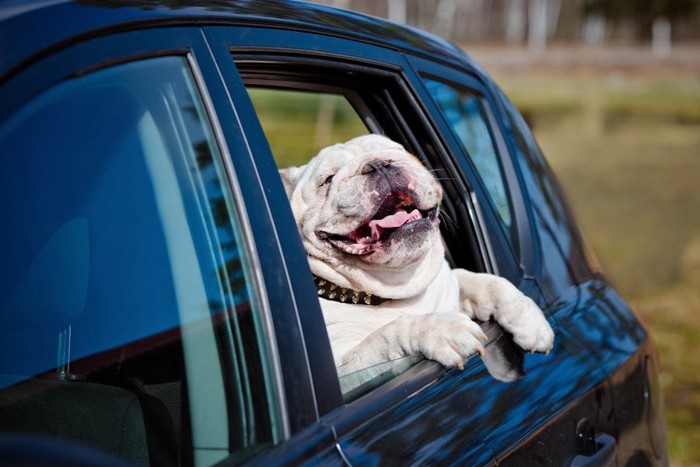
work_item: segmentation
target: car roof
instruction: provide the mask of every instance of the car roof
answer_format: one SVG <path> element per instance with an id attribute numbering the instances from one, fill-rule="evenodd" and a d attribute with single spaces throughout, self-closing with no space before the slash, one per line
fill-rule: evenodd
<path id="1" fill-rule="evenodd" d="M 91 36 L 111 31 L 152 26 L 177 25 L 213 25 L 217 24 L 272 27 L 299 30 L 379 44 L 395 49 L 448 62 L 469 60 L 462 50 L 440 37 L 412 28 L 378 18 L 319 5 L 291 0 L 237 0 L 186 0 L 182 1 L 152 0 L 11 0 L 0 4 L 0 81 L 27 62 L 54 49 Z"/>

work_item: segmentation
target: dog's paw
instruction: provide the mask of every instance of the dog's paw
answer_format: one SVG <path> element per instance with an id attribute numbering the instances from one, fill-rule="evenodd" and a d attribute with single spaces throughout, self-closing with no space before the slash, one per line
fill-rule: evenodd
<path id="1" fill-rule="evenodd" d="M 528 297 L 523 295 L 520 299 L 507 304 L 501 312 L 499 322 L 505 330 L 513 335 L 513 341 L 524 350 L 532 353 L 537 352 L 548 354 L 553 347 L 554 339 L 554 332 L 539 307 Z"/>
<path id="2" fill-rule="evenodd" d="M 479 326 L 465 315 L 457 313 L 435 313 L 429 315 L 425 315 L 417 322 L 412 327 L 410 335 L 411 345 L 415 351 L 421 353 L 425 358 L 436 361 L 446 367 L 455 367 L 463 370 L 465 360 L 476 353 L 483 355 L 485 343 L 488 339 Z"/>
<path id="3" fill-rule="evenodd" d="M 461 270 L 455 270 L 455 274 L 459 282 L 460 290 L 460 297 L 462 309 L 467 315 L 483 321 L 487 321 L 492 318 L 508 332 L 513 335 L 514 342 L 525 351 L 547 353 L 553 348 L 554 334 L 543 313 L 533 300 L 525 295 L 506 279 L 488 274 L 477 273 Z"/>

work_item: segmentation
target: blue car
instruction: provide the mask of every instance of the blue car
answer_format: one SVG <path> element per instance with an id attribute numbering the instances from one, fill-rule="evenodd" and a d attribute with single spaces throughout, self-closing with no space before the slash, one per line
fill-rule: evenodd
<path id="1" fill-rule="evenodd" d="M 36 2 L 11 1 L 0 4 L 0 344 L 0 464 L 139 465 L 327 464 L 332 465 L 667 465 L 668 459 L 656 347 L 647 329 L 602 274 L 579 231 L 556 180 L 522 117 L 492 80 L 461 50 L 437 37 L 375 18 L 320 6 L 287 1 L 237 1 L 81 0 Z M 306 162 L 323 146 L 365 133 L 381 133 L 401 143 L 438 176 L 444 191 L 442 232 L 451 265 L 506 277 L 542 308 L 557 337 L 550 355 L 523 354 L 495 322 L 482 323 L 492 349 L 499 349 L 520 376 L 508 383 L 490 375 L 479 354 L 466 361 L 462 372 L 421 358 L 402 359 L 338 378 L 314 282 L 277 169 Z"/>

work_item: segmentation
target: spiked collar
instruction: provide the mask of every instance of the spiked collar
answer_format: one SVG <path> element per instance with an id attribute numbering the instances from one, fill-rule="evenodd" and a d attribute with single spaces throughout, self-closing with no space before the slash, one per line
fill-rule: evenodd
<path id="1" fill-rule="evenodd" d="M 341 287 L 327 280 L 314 275 L 313 278 L 317 289 L 318 297 L 326 299 L 350 304 L 371 305 L 378 305 L 390 299 L 381 297 L 362 291 L 357 291 L 349 288 Z"/>

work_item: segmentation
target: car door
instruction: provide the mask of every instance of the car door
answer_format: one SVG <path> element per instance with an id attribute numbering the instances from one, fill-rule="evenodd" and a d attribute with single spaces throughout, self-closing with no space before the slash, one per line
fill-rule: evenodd
<path id="1" fill-rule="evenodd" d="M 221 461 L 239 463 L 282 444 L 285 461 L 297 463 L 322 455 L 339 462 L 331 428 L 318 422 L 320 398 L 316 398 L 305 352 L 325 342 L 320 311 L 299 325 L 295 297 L 303 296 L 303 287 L 294 287 L 297 273 L 308 269 L 299 240 L 275 228 L 290 229 L 271 215 L 281 202 L 288 208 L 271 156 L 267 164 L 260 142 L 241 133 L 241 119 L 254 118 L 237 109 L 237 100 L 248 100 L 243 88 L 226 87 L 199 27 L 144 27 L 93 31 L 89 37 L 63 38 L 61 44 L 25 61 L 2 81 L 0 123 L 3 217 L 14 221 L 3 232 L 2 325 L 0 375 L 0 437 L 16 433 L 23 446 L 45 448 L 40 434 L 59 438 L 65 443 L 80 442 L 135 463 L 159 465 L 209 465 Z M 301 336 L 312 337 L 314 322 L 323 332 L 305 344 Z M 333 362 L 320 355 L 313 362 Z M 73 10 L 76 25 L 81 16 Z"/>
<path id="2" fill-rule="evenodd" d="M 515 452 L 528 453 L 528 447 L 542 445 L 547 455 L 538 460 L 556 463 L 571 460 L 577 452 L 575 422 L 587 417 L 604 426 L 611 419 L 610 395 L 599 367 L 581 352 L 566 329 L 559 326 L 528 269 L 536 260 L 528 231 L 528 214 L 519 211 L 525 203 L 512 168 L 506 169 L 500 193 L 517 202 L 512 213 L 519 224 L 517 234 L 510 236 L 503 227 L 494 200 L 425 87 L 419 66 L 401 53 L 365 42 L 360 43 L 327 34 L 259 28 L 245 30 L 211 27 L 206 32 L 222 70 L 231 78 L 230 86 L 240 86 L 239 75 L 247 88 L 330 94 L 347 100 L 365 123 L 366 131 L 383 132 L 417 153 L 428 166 L 445 174 L 446 210 L 453 222 L 443 230 L 452 264 L 475 270 L 501 272 L 543 307 L 558 337 L 550 356 L 513 354 L 525 376 L 510 383 L 495 381 L 479 358 L 470 358 L 463 371 L 445 371 L 433 362 L 421 362 L 373 389 L 339 403 L 337 382 L 329 381 L 332 369 L 325 366 L 325 382 L 315 378 L 314 388 L 322 421 L 333 428 L 341 452 L 350 463 L 378 463 L 389 460 L 417 463 L 441 461 L 476 465 L 517 458 Z M 432 77 L 449 77 L 458 88 L 475 86 L 454 69 L 432 65 L 424 71 Z M 301 322 L 318 310 L 315 298 L 306 304 L 299 300 Z M 490 115 L 485 124 L 493 139 L 498 140 L 501 129 Z M 494 348 L 509 339 L 496 329 L 491 331 Z M 262 127 L 250 120 L 243 123 L 247 133 L 258 135 Z M 324 364 L 313 363 L 319 354 L 309 353 L 310 366 L 324 369 Z M 501 140 L 493 152 L 500 158 L 506 150 Z M 299 277 L 299 283 L 313 288 L 311 276 Z M 487 90 L 476 83 L 476 88 L 489 103 Z M 532 450 L 532 456 L 545 456 L 541 450 Z M 329 352 L 325 344 L 315 349 Z"/>

